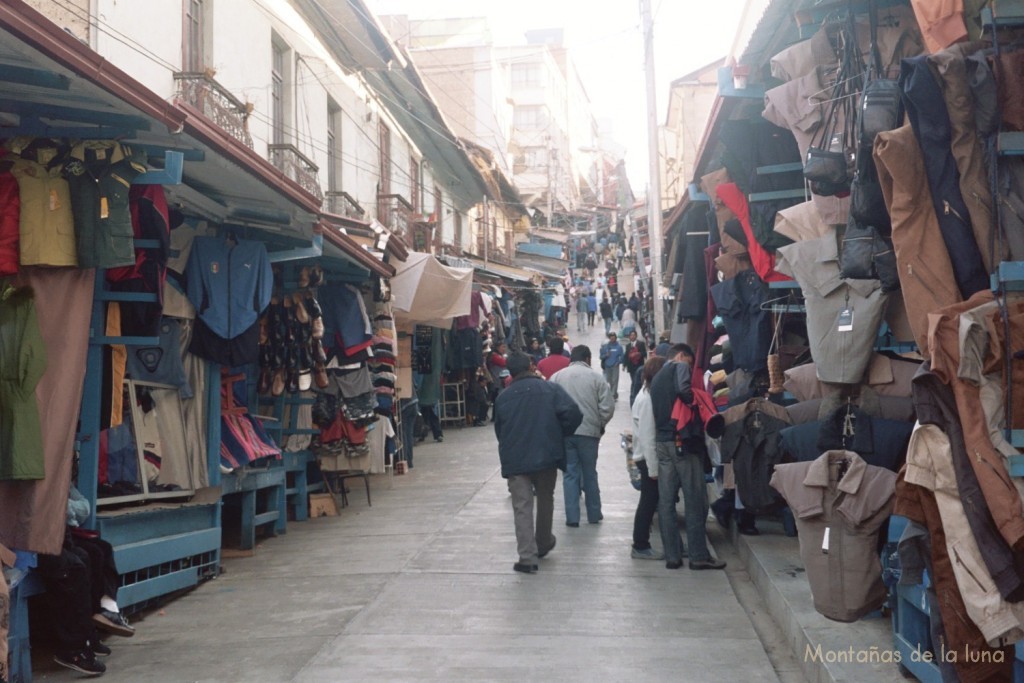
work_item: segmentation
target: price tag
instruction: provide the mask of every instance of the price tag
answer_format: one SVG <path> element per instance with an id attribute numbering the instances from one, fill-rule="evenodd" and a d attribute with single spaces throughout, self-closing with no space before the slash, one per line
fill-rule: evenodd
<path id="1" fill-rule="evenodd" d="M 827 555 L 829 548 L 829 537 L 830 527 L 826 527 L 823 537 L 822 544 L 822 553 Z"/>
<path id="2" fill-rule="evenodd" d="M 109 206 L 107 197 L 104 196 L 100 198 L 100 218 L 105 219 L 109 218 Z"/>
<path id="3" fill-rule="evenodd" d="M 854 319 L 854 312 L 851 308 L 847 307 L 840 312 L 837 322 L 837 331 L 842 332 L 852 331 Z"/>
<path id="4" fill-rule="evenodd" d="M 51 189 L 49 193 L 49 210 L 54 211 L 59 210 L 61 206 L 60 200 L 57 192 L 55 189 Z"/>

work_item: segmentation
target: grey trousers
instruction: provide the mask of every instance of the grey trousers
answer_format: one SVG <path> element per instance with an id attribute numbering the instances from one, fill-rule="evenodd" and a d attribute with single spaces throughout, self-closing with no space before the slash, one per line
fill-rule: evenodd
<path id="1" fill-rule="evenodd" d="M 610 368 L 603 368 L 603 372 L 605 379 L 609 386 L 614 397 L 618 398 L 618 390 L 619 376 L 621 372 L 621 367 L 617 364 Z"/>
<path id="2" fill-rule="evenodd" d="M 691 561 L 701 561 L 711 559 L 706 536 L 706 520 L 709 510 L 703 465 L 699 455 L 692 453 L 678 453 L 674 443 L 657 441 L 659 501 L 659 522 L 666 561 L 678 561 L 682 559 L 682 554 L 675 511 L 675 493 L 681 488 L 684 501 L 688 554 Z"/>
<path id="3" fill-rule="evenodd" d="M 507 480 L 508 489 L 511 495 L 520 563 L 536 564 L 538 559 L 538 551 L 545 552 L 554 545 L 554 538 L 551 532 L 552 526 L 554 492 L 557 479 L 557 468 L 552 468 L 534 473 L 510 476 Z M 534 522 L 534 491 L 536 491 L 536 528 Z"/>

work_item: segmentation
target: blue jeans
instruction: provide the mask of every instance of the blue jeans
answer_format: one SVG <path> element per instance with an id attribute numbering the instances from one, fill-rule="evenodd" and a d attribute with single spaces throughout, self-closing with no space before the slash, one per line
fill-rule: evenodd
<path id="1" fill-rule="evenodd" d="M 565 438 L 567 465 L 563 478 L 563 488 L 565 505 L 566 523 L 578 524 L 580 520 L 580 499 L 581 489 L 584 494 L 588 522 L 597 523 L 602 519 L 600 493 L 596 467 L 598 455 L 599 438 L 595 437 L 573 435 Z"/>
<path id="2" fill-rule="evenodd" d="M 702 561 L 711 559 L 706 536 L 706 520 L 708 513 L 708 503 L 703 464 L 700 455 L 693 453 L 678 453 L 675 444 L 671 442 L 656 442 L 658 460 L 659 514 L 660 529 L 666 561 L 671 562 L 681 561 L 682 557 L 675 508 L 675 493 L 681 487 L 684 500 L 688 554 L 691 561 Z"/>
<path id="3" fill-rule="evenodd" d="M 611 328 L 612 320 L 611 318 L 604 318 L 605 332 L 606 337 L 611 332 Z"/>

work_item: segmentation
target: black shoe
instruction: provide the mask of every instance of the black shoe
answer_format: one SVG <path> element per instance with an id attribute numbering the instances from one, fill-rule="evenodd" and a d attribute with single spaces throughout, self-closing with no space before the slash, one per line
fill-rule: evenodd
<path id="1" fill-rule="evenodd" d="M 577 528 L 579 527 L 579 523 L 577 522 L 566 522 L 566 526 L 568 527 Z"/>
<path id="2" fill-rule="evenodd" d="M 760 536 L 760 531 L 755 527 L 757 526 L 743 526 L 738 528 L 738 533 L 742 535 L 751 536 Z"/>
<path id="3" fill-rule="evenodd" d="M 95 656 L 100 657 L 104 657 L 108 656 L 113 652 L 110 648 L 100 641 L 90 641 L 88 643 L 88 647 Z"/>
<path id="4" fill-rule="evenodd" d="M 557 541 L 556 537 L 552 534 L 552 541 L 550 546 L 545 550 L 538 552 L 538 558 L 543 558 L 549 554 L 552 549 L 556 546 Z"/>
<path id="5" fill-rule="evenodd" d="M 437 442 L 439 443 L 444 441 L 444 438 L 442 434 L 441 436 L 434 437 L 435 442 Z"/>
<path id="6" fill-rule="evenodd" d="M 135 630 L 129 623 L 122 613 L 101 609 L 98 613 L 94 614 L 92 618 L 98 628 L 123 637 L 130 637 L 135 634 Z"/>
<path id="7" fill-rule="evenodd" d="M 536 573 L 540 567 L 536 564 L 532 564 L 520 563 L 516 562 L 513 566 L 514 571 L 525 573 Z"/>
<path id="8" fill-rule="evenodd" d="M 91 677 L 99 676 L 106 672 L 105 664 L 97 661 L 91 650 L 83 650 L 75 652 L 56 653 L 53 660 L 58 664 L 65 667 L 79 672 Z"/>
<path id="9" fill-rule="evenodd" d="M 726 567 L 726 562 L 722 560 L 711 558 L 711 559 L 700 561 L 695 561 L 691 560 L 690 565 L 691 570 L 723 569 Z"/>
<path id="10" fill-rule="evenodd" d="M 666 561 L 666 569 L 678 569 L 682 567 L 684 563 L 683 560 L 678 560 L 674 561 Z"/>

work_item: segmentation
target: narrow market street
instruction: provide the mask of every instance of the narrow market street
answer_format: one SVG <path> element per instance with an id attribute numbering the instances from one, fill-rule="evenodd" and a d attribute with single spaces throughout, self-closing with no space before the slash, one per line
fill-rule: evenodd
<path id="1" fill-rule="evenodd" d="M 224 560 L 225 574 L 158 609 L 136 616 L 136 637 L 107 639 L 114 652 L 107 660 L 106 681 L 320 681 L 449 680 L 707 681 L 722 677 L 746 681 L 779 681 L 724 571 L 666 570 L 664 563 L 630 559 L 632 519 L 637 497 L 628 480 L 618 434 L 629 425 L 628 391 L 620 390 L 616 413 L 601 444 L 599 467 L 604 517 L 602 524 L 565 527 L 560 483 L 556 490 L 554 524 L 558 544 L 533 576 L 511 571 L 516 553 L 509 494 L 501 477 L 492 428 L 449 428 L 441 445 L 429 439 L 415 448 L 414 467 L 407 475 L 372 477 L 372 507 L 368 507 L 359 480 L 350 482 L 350 503 L 339 516 L 289 524 L 287 535 L 263 540 L 254 557 Z M 79 676 L 37 656 L 37 680 L 74 681 Z M 578 335 L 571 319 L 570 341 L 585 340 L 597 355 L 603 324 Z M 719 526 L 708 523 L 719 551 L 728 544 Z"/>

